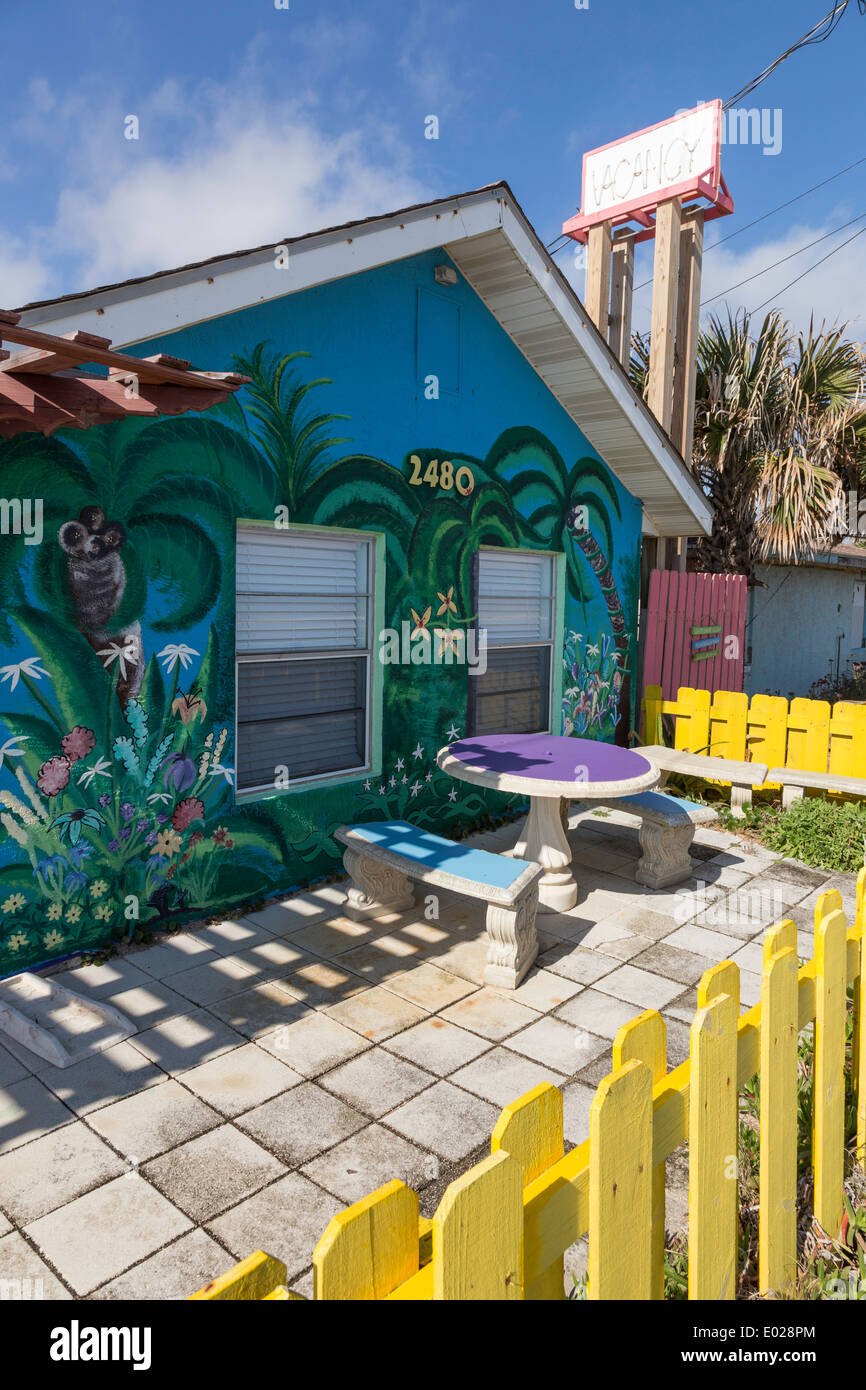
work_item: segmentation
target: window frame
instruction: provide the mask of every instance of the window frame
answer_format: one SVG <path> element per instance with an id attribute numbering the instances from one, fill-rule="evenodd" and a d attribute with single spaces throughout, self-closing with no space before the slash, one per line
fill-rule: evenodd
<path id="1" fill-rule="evenodd" d="M 537 732 L 553 735 L 555 723 L 559 723 L 556 732 L 561 732 L 562 724 L 561 716 L 563 681 L 562 658 L 562 643 L 564 632 L 564 610 L 566 559 L 564 552 L 524 547 L 508 547 L 487 545 L 479 547 L 474 556 L 472 577 L 473 599 L 472 605 L 478 617 L 476 627 L 480 630 L 480 570 L 482 554 L 541 556 L 551 562 L 551 638 L 541 641 L 492 643 L 488 635 L 487 654 L 501 650 L 522 650 L 548 648 L 550 653 L 549 700 L 547 726 Z M 470 677 L 469 694 L 467 709 L 467 737 L 484 737 L 474 733 L 477 704 L 475 696 L 475 677 Z"/>
<path id="2" fill-rule="evenodd" d="M 367 552 L 365 587 L 360 593 L 367 598 L 366 646 L 362 648 L 270 652 L 258 654 L 240 654 L 237 649 L 237 577 L 235 571 L 234 711 L 235 759 L 236 769 L 235 802 L 242 803 L 299 794 L 312 789 L 338 786 L 381 774 L 382 746 L 383 670 L 377 655 L 377 635 L 384 625 L 385 585 L 385 537 L 383 532 L 292 522 L 276 528 L 272 520 L 238 518 L 235 533 L 235 562 L 241 531 L 275 531 L 287 537 L 304 534 L 360 541 L 365 544 Z M 241 664 L 261 664 L 272 661 L 343 660 L 359 657 L 366 660 L 365 763 L 356 767 L 293 778 L 289 769 L 289 786 L 277 788 L 271 784 L 243 788 L 239 787 L 239 668 Z"/>

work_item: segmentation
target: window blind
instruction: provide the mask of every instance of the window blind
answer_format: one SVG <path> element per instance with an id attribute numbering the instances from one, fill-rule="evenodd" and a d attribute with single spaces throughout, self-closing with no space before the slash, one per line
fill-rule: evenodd
<path id="1" fill-rule="evenodd" d="M 527 552 L 483 549 L 479 552 L 476 573 L 476 605 L 478 628 L 486 630 L 488 647 L 487 671 L 470 681 L 470 709 L 469 732 L 478 735 L 508 732 L 521 733 L 547 731 L 550 727 L 555 601 L 554 556 Z"/>
<path id="2" fill-rule="evenodd" d="M 366 763 L 370 676 L 372 542 L 363 538 L 323 532 L 283 531 L 262 527 L 238 528 L 236 580 L 237 720 L 237 784 L 240 791 L 272 786 L 279 768 L 288 768 L 289 779 L 316 777 L 343 770 L 363 769 Z"/>

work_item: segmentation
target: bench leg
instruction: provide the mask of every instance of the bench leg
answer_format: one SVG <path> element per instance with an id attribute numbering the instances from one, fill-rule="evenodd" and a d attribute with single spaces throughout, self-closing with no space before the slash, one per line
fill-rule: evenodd
<path id="1" fill-rule="evenodd" d="M 731 785 L 731 813 L 736 818 L 744 818 L 744 807 L 752 805 L 752 786 L 739 786 Z"/>
<path id="2" fill-rule="evenodd" d="M 639 839 L 643 853 L 635 874 L 636 881 L 646 886 L 657 889 L 680 883 L 692 876 L 693 866 L 689 853 L 696 827 L 690 823 L 672 826 L 656 825 L 645 820 L 640 824 Z"/>
<path id="3" fill-rule="evenodd" d="M 352 848 L 346 848 L 343 857 L 343 864 L 352 882 L 345 911 L 347 916 L 357 921 L 407 909 L 414 904 L 414 892 L 408 878 L 397 870 Z"/>
<path id="4" fill-rule="evenodd" d="M 484 980 L 486 985 L 502 988 L 515 989 L 520 983 L 539 953 L 535 922 L 538 900 L 537 886 L 519 902 L 509 908 L 488 904 L 486 923 L 488 949 Z"/>
<path id="5" fill-rule="evenodd" d="M 805 789 L 801 787 L 783 785 L 782 792 L 782 803 L 783 809 L 787 810 L 793 805 L 795 801 L 803 798 Z"/>

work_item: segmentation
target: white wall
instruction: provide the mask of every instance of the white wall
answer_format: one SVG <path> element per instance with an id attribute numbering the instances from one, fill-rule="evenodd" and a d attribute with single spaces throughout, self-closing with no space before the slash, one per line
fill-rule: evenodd
<path id="1" fill-rule="evenodd" d="M 806 696 L 812 683 L 836 668 L 838 636 L 841 672 L 849 668 L 849 651 L 864 644 L 862 619 L 857 632 L 853 632 L 855 585 L 866 583 L 866 569 L 856 572 L 835 567 L 808 566 L 792 567 L 761 565 L 755 574 L 768 587 L 752 589 L 747 613 L 746 657 L 751 646 L 751 671 L 746 670 L 744 686 L 747 694 L 767 693 L 785 696 Z"/>

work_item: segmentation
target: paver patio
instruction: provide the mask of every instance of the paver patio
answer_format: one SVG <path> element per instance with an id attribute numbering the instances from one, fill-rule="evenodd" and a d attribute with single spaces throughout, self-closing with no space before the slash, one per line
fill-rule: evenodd
<path id="1" fill-rule="evenodd" d="M 567 1145 L 586 1138 L 594 1089 L 611 1067 L 611 1043 L 622 1023 L 648 1006 L 666 1018 L 671 1066 L 686 1057 L 697 983 L 706 967 L 728 956 L 741 965 L 744 1008 L 759 997 L 762 935 L 781 916 L 795 918 L 801 955 L 811 955 L 813 907 L 820 893 L 837 887 L 850 922 L 854 911 L 855 877 L 806 869 L 720 830 L 699 828 L 693 848 L 697 876 L 676 890 L 654 892 L 634 884 L 638 823 L 622 813 L 581 813 L 570 818 L 580 899 L 570 913 L 539 915 L 539 961 L 516 992 L 483 987 L 484 906 L 441 893 L 438 920 L 426 921 L 422 907 L 375 922 L 354 923 L 341 914 L 345 894 L 339 883 L 296 896 L 244 918 L 187 930 L 99 965 L 74 968 L 63 974 L 70 987 L 123 1008 L 138 1029 L 131 1039 L 65 1070 L 52 1067 L 8 1039 L 0 1047 L 0 1279 L 40 1279 L 44 1298 L 183 1298 L 259 1247 L 286 1261 L 292 1287 L 311 1293 L 311 1252 L 332 1214 L 395 1176 L 418 1190 L 424 1214 L 432 1215 L 445 1184 L 484 1154 L 501 1107 L 544 1080 L 563 1089 Z M 672 1229 L 686 1218 L 683 1167 L 669 1162 L 668 1225 Z M 473 844 L 501 853 L 517 839 L 517 825 L 473 837 Z M 586 1264 L 582 1241 L 568 1253 L 566 1278 Z"/>

